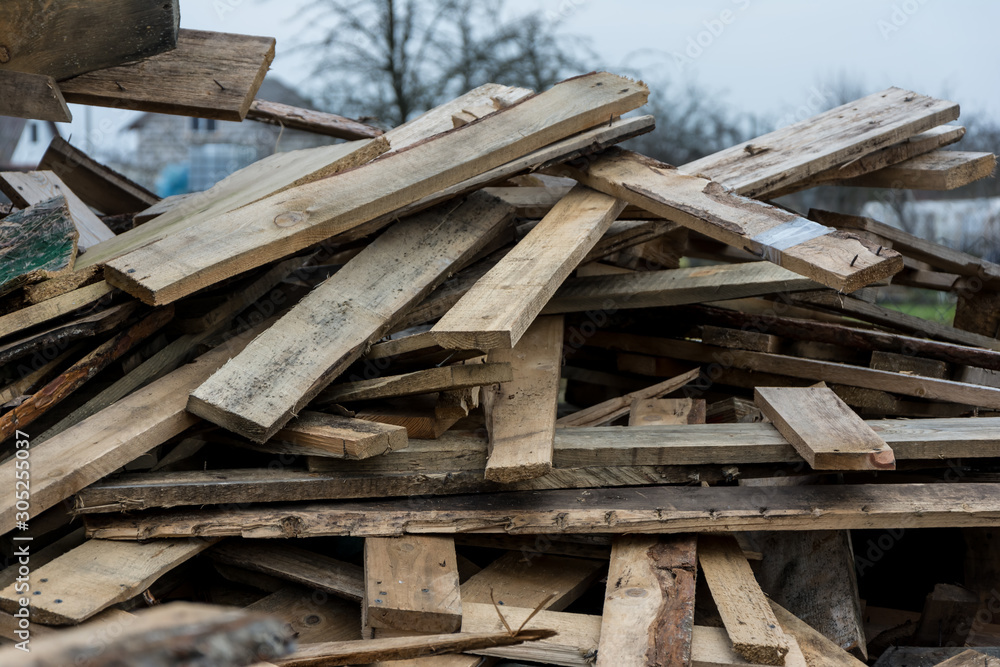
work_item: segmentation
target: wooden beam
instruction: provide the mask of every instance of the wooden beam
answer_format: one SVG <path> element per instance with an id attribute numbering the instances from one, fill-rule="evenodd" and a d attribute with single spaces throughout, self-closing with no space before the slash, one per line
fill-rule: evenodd
<path id="1" fill-rule="evenodd" d="M 62 316 L 84 307 L 93 304 L 111 292 L 114 288 L 102 281 L 97 283 L 75 290 L 38 304 L 34 304 L 0 317 L 0 337 L 7 336 L 42 323 Z"/>
<path id="2" fill-rule="evenodd" d="M 597 655 L 597 667 L 644 667 L 648 665 L 661 665 L 665 667 L 687 667 L 691 663 L 696 571 L 696 538 L 681 535 L 663 538 L 623 536 L 614 541 L 600 633 L 601 639 Z"/>
<path id="3" fill-rule="evenodd" d="M 361 459 L 384 454 L 406 447 L 408 443 L 407 432 L 404 427 L 345 417 L 319 412 L 305 411 L 275 434 L 270 442 L 258 446 L 270 451 L 337 458 Z M 290 443 L 291 447 L 274 442 Z"/>
<path id="4" fill-rule="evenodd" d="M 0 70 L 0 115 L 54 122 L 72 122 L 72 115 L 66 101 L 54 78 L 47 75 Z"/>
<path id="5" fill-rule="evenodd" d="M 414 395 L 472 387 L 477 387 L 511 381 L 513 377 L 510 363 L 498 362 L 479 364 L 460 364 L 430 368 L 400 375 L 394 375 L 333 385 L 318 394 L 316 401 L 318 405 Z"/>
<path id="6" fill-rule="evenodd" d="M 741 248 L 834 289 L 850 292 L 893 275 L 902 269 L 902 256 L 897 252 L 883 249 L 880 254 L 867 240 L 827 228 L 782 209 L 735 194 L 719 184 L 699 176 L 690 176 L 670 166 L 635 153 L 617 148 L 604 150 L 600 158 L 580 168 L 564 165 L 558 171 L 590 187 L 651 211 L 734 247 Z"/>
<path id="7" fill-rule="evenodd" d="M 180 30 L 175 49 L 137 62 L 86 73 L 61 82 L 60 86 L 67 101 L 71 103 L 120 108 L 148 112 L 185 115 L 218 120 L 239 121 L 244 119 L 274 57 L 275 40 L 271 38 L 192 30 Z"/>
<path id="8" fill-rule="evenodd" d="M 363 613 L 364 624 L 373 627 L 425 633 L 457 632 L 462 627 L 462 605 L 454 539 L 442 536 L 405 536 L 396 538 L 366 537 L 364 553 L 365 593 Z"/>
<path id="9" fill-rule="evenodd" d="M 0 257 L 2 264 L 0 271 L 0 295 L 8 293 L 26 284 L 62 273 L 72 269 L 77 253 L 78 232 L 72 221 L 66 201 L 63 197 L 56 197 L 33 205 L 0 220 Z"/>
<path id="10" fill-rule="evenodd" d="M 895 459 L 890 446 L 826 385 L 819 387 L 758 387 L 755 391 L 755 403 L 814 470 L 862 470 L 895 469 Z"/>
<path id="11" fill-rule="evenodd" d="M 62 3 L 58 6 L 27 0 L 11 0 L 0 6 L 0 25 L 5 36 L 0 55 L 0 71 L 21 72 L 48 75 L 59 80 L 95 70 L 116 66 L 171 50 L 177 45 L 180 12 L 178 0 L 150 3 L 139 0 L 93 0 Z M 79 26 L 88 26 L 87 31 L 80 31 Z"/>
<path id="12" fill-rule="evenodd" d="M 432 329 L 432 334 L 439 345 L 448 349 L 476 349 L 486 351 L 499 348 L 511 349 L 515 345 L 565 279 L 598 241 L 625 206 L 625 202 L 578 185 L 558 203 L 527 236 L 523 239 L 460 299 Z"/>
<path id="13" fill-rule="evenodd" d="M 638 391 L 632 392 L 623 396 L 614 398 L 560 418 L 556 422 L 557 427 L 603 426 L 628 413 L 634 401 L 659 397 L 677 390 L 698 377 L 701 369 L 695 369 L 676 377 L 669 379 Z"/>
<path id="14" fill-rule="evenodd" d="M 489 117 L 342 174 L 334 180 L 306 184 L 189 229 L 107 263 L 107 273 L 112 284 L 127 284 L 126 291 L 138 293 L 150 303 L 166 303 L 237 273 L 307 247 L 319 240 L 342 233 L 543 147 L 603 122 L 608 116 L 623 113 L 644 104 L 649 91 L 644 86 L 610 74 L 596 73 L 564 81 L 550 90 L 495 113 Z M 220 256 L 219 243 L 230 249 Z M 527 133 L 525 127 L 537 128 Z"/>
<path id="15" fill-rule="evenodd" d="M 453 267 L 465 263 L 502 230 L 510 217 L 510 208 L 487 196 L 472 195 L 460 205 L 450 203 L 397 223 L 295 306 L 278 324 L 248 346 L 247 353 L 231 362 L 190 395 L 189 411 L 257 442 L 265 442 L 365 351 L 366 346 L 382 337 L 402 313 L 438 285 Z M 267 387 L 259 386 L 265 377 Z"/>
<path id="16" fill-rule="evenodd" d="M 81 251 L 85 251 L 104 240 L 114 238 L 114 234 L 80 199 L 54 172 L 43 171 L 31 172 L 0 172 L 0 190 L 18 206 L 23 208 L 44 202 L 56 197 L 64 197 L 69 210 L 69 214 L 79 233 L 79 246 Z"/>
<path id="17" fill-rule="evenodd" d="M 513 378 L 497 387 L 483 389 L 483 402 L 489 441 L 489 457 L 485 470 L 485 479 L 506 483 L 543 476 L 551 470 L 555 435 L 556 412 L 558 403 L 564 322 L 561 316 L 544 316 L 535 320 L 512 350 L 498 349 L 490 351 L 487 359 L 492 362 L 506 362 L 512 366 Z"/>
<path id="18" fill-rule="evenodd" d="M 843 186 L 948 191 L 958 188 L 991 175 L 996 167 L 996 156 L 991 153 L 962 151 L 936 150 L 873 172 L 837 182 Z"/>
<path id="19" fill-rule="evenodd" d="M 959 117 L 959 105 L 893 87 L 846 104 L 681 166 L 685 173 L 702 174 L 745 196 L 765 197 L 785 186 L 807 178 L 826 169 L 842 164 L 954 120 Z"/>
<path id="20" fill-rule="evenodd" d="M 373 138 L 383 135 L 381 129 L 335 114 L 300 108 L 285 104 L 256 99 L 252 103 L 247 115 L 247 119 L 295 130 L 304 131 L 346 140 L 353 140 Z"/>
<path id="21" fill-rule="evenodd" d="M 33 571 L 30 583 L 31 617 L 34 622 L 55 625 L 78 624 L 114 604 L 125 601 L 140 594 L 161 576 L 209 547 L 215 540 L 167 540 L 147 543 L 88 540 L 83 544 Z M 12 613 L 20 607 L 18 599 L 25 596 L 14 583 L 0 592 L 0 608 Z"/>
<path id="22" fill-rule="evenodd" d="M 705 535 L 698 538 L 698 559 L 715 603 L 735 650 L 749 662 L 757 664 L 783 665 L 789 649 L 788 643 L 736 540 L 733 536 L 717 536 Z"/>

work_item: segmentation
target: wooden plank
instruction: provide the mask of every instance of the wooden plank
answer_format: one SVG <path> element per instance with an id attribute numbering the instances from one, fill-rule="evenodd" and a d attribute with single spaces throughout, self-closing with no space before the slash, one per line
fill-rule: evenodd
<path id="1" fill-rule="evenodd" d="M 770 353 L 780 353 L 782 340 L 776 336 L 760 332 L 703 325 L 701 338 L 704 343 L 724 347 Z"/>
<path id="2" fill-rule="evenodd" d="M 140 594 L 161 576 L 210 546 L 214 540 L 166 540 L 147 543 L 88 540 L 87 542 L 33 571 L 31 579 L 31 614 L 34 622 L 56 625 L 77 624 L 118 602 L 122 602 Z M 23 596 L 12 584 L 0 592 L 0 608 L 12 613 L 19 608 L 18 599 Z"/>
<path id="3" fill-rule="evenodd" d="M 54 137 L 38 166 L 38 171 L 50 171 L 58 177 L 87 204 L 108 215 L 134 213 L 156 204 L 160 198 L 121 174 L 95 160 L 60 137 Z"/>
<path id="4" fill-rule="evenodd" d="M 61 295 L 82 287 L 101 281 L 104 277 L 98 272 L 97 267 L 90 267 L 89 269 L 77 270 L 48 279 L 42 282 L 24 286 L 25 304 L 36 304 Z"/>
<path id="5" fill-rule="evenodd" d="M 513 646 L 474 650 L 470 653 L 521 662 L 578 667 L 592 667 L 601 634 L 601 617 L 589 614 L 543 611 L 536 612 L 533 608 L 504 606 L 499 610 L 510 627 L 516 629 L 531 615 L 531 619 L 526 627 L 539 627 L 554 630 L 557 634 L 554 638 Z M 496 608 L 490 603 L 465 603 L 463 607 L 462 632 L 502 632 L 507 630 Z"/>
<path id="6" fill-rule="evenodd" d="M 798 645 L 808 665 L 824 665 L 828 667 L 862 667 L 866 664 L 849 654 L 823 635 L 775 602 L 770 600 L 771 608 L 787 637 L 794 638 Z"/>
<path id="7" fill-rule="evenodd" d="M 948 366 L 945 362 L 890 352 L 872 351 L 870 367 L 876 369 L 908 374 L 912 374 L 941 379 L 947 379 L 949 372 Z"/>
<path id="8" fill-rule="evenodd" d="M 675 536 L 664 538 L 623 536 L 614 540 L 600 634 L 601 640 L 597 655 L 597 667 L 644 667 L 648 665 L 662 665 L 666 667 L 685 667 L 691 664 L 696 570 L 696 538 L 689 536 Z"/>
<path id="9" fill-rule="evenodd" d="M 448 349 L 471 349 L 488 350 L 514 347 L 559 286 L 598 241 L 625 206 L 625 202 L 578 185 L 558 203 L 526 237 L 464 295 L 432 329 L 432 334 L 439 345 Z"/>
<path id="10" fill-rule="evenodd" d="M 629 426 L 644 426 L 670 424 L 688 424 L 705 423 L 706 417 L 706 405 L 704 399 L 678 398 L 680 399 L 637 399 L 633 401 L 629 415 Z"/>
<path id="11" fill-rule="evenodd" d="M 646 87 L 604 72 L 571 79 L 479 121 L 339 175 L 336 179 L 299 186 L 278 197 L 271 197 L 129 253 L 108 263 L 107 270 L 113 284 L 128 284 L 127 291 L 139 293 L 150 303 L 169 302 L 219 280 L 296 251 L 321 240 L 349 230 L 562 139 L 595 126 L 611 115 L 621 114 L 644 103 L 648 93 Z M 221 243 L 228 251 L 219 253 Z"/>
<path id="12" fill-rule="evenodd" d="M 440 283 L 454 266 L 464 264 L 498 233 L 509 220 L 510 209 L 485 195 L 473 195 L 460 205 L 450 203 L 397 223 L 290 310 L 278 324 L 248 346 L 246 354 L 236 358 L 190 395 L 189 411 L 258 442 L 265 442 L 318 394 L 322 388 L 362 354 L 366 346 L 385 335 L 400 314 Z"/>
<path id="13" fill-rule="evenodd" d="M 279 453 L 295 453 L 334 458 L 361 459 L 383 454 L 406 447 L 408 442 L 407 432 L 404 427 L 345 417 L 319 412 L 305 411 L 275 434 L 274 438 L 262 447 L 276 446 L 266 451 L 280 450 Z M 283 446 L 274 442 L 292 443 L 292 447 Z"/>
<path id="14" fill-rule="evenodd" d="M 701 370 L 695 369 L 686 373 L 651 386 L 598 404 L 560 418 L 556 422 L 557 427 L 586 426 L 602 426 L 628 413 L 634 401 L 659 397 L 679 389 L 697 377 Z"/>
<path id="15" fill-rule="evenodd" d="M 754 254 L 834 289 L 850 292 L 893 275 L 902 269 L 902 257 L 898 252 L 883 249 L 878 255 L 873 244 L 857 236 L 825 228 L 785 210 L 735 194 L 719 184 L 699 176 L 690 176 L 670 166 L 635 153 L 617 148 L 604 150 L 600 158 L 579 168 L 565 165 L 557 170 L 594 189 L 622 199 L 734 247 L 747 249 Z"/>
<path id="16" fill-rule="evenodd" d="M 688 341 L 638 336 L 631 334 L 608 334 L 599 331 L 587 342 L 592 345 L 629 352 L 633 351 L 649 353 L 701 363 L 717 363 L 725 358 L 727 367 L 805 379 L 880 390 L 904 395 L 996 409 L 1000 409 L 1000 389 L 951 381 L 907 375 L 838 363 L 740 350 L 730 350 Z"/>
<path id="17" fill-rule="evenodd" d="M 280 588 L 273 593 L 247 606 L 246 611 L 258 612 L 279 618 L 293 631 L 299 643 L 312 643 L 324 641 L 344 641 L 361 639 L 361 628 L 357 622 L 360 611 L 358 604 L 341 598 L 317 594 L 316 590 L 294 585 L 289 585 Z"/>
<path id="18" fill-rule="evenodd" d="M 937 663 L 937 667 L 995 667 L 1000 664 L 1000 658 L 993 656 L 987 655 L 978 650 L 971 649 L 967 649 L 962 652 L 942 662 Z"/>
<path id="19" fill-rule="evenodd" d="M 33 370 L 18 368 L 19 378 L 0 389 L 0 406 L 21 396 L 30 395 L 35 388 L 42 382 L 52 377 L 55 373 L 68 359 L 77 357 L 83 349 L 81 343 L 70 347 L 50 361 Z"/>
<path id="20" fill-rule="evenodd" d="M 309 588 L 323 591 L 348 600 L 362 601 L 364 593 L 364 572 L 361 567 L 291 545 L 243 540 L 230 540 L 214 546 L 208 554 L 216 561 L 277 577 Z"/>
<path id="21" fill-rule="evenodd" d="M 359 407 L 354 411 L 357 419 L 406 428 L 408 438 L 437 439 L 461 418 L 454 415 L 440 414 L 437 408 L 438 403 L 433 396 L 425 395 Z"/>
<path id="22" fill-rule="evenodd" d="M 0 70 L 0 115 L 54 122 L 72 122 L 72 115 L 65 99 L 54 78 L 47 75 Z"/>
<path id="23" fill-rule="evenodd" d="M 555 435 L 555 424 L 559 390 L 564 322 L 561 316 L 544 316 L 535 320 L 512 350 L 498 349 L 490 351 L 486 359 L 492 362 L 506 362 L 512 366 L 513 379 L 496 387 L 484 389 L 483 402 L 489 441 L 489 457 L 485 470 L 485 479 L 506 483 L 543 476 L 551 470 Z"/>
<path id="24" fill-rule="evenodd" d="M 42 171 L 32 172 L 0 172 L 0 190 L 18 206 L 22 208 L 38 204 L 56 197 L 64 197 L 69 210 L 69 214 L 79 233 L 79 246 L 81 251 L 85 251 L 100 242 L 115 237 L 114 233 L 99 219 L 61 179 L 52 172 Z"/>
<path id="25" fill-rule="evenodd" d="M 300 108 L 285 104 L 256 99 L 252 102 L 246 117 L 247 119 L 295 130 L 299 130 L 346 140 L 353 140 L 374 138 L 383 135 L 383 130 L 364 123 L 335 114 Z"/>
<path id="26" fill-rule="evenodd" d="M 1000 518 L 1000 495 L 991 483 L 914 484 L 777 487 L 762 500 L 759 489 L 748 487 L 661 487 L 516 492 L 504 495 L 502 508 L 489 496 L 462 496 L 299 505 L 153 513 L 140 516 L 89 515 L 84 518 L 90 537 L 127 540 L 196 536 L 207 532 L 214 536 L 241 535 L 248 537 L 284 538 L 329 535 L 390 536 L 408 533 L 507 532 L 512 534 L 729 532 L 759 529 L 776 530 L 818 530 L 989 526 Z"/>
<path id="27" fill-rule="evenodd" d="M 139 304 L 135 300 L 120 305 L 101 310 L 93 314 L 84 316 L 67 323 L 61 324 L 37 334 L 30 334 L 24 338 L 0 345 L 0 364 L 23 357 L 32 353 L 43 353 L 48 346 L 57 346 L 56 349 L 63 349 L 76 340 L 115 330 L 133 315 Z"/>
<path id="28" fill-rule="evenodd" d="M 702 174 L 745 196 L 764 197 L 785 186 L 807 178 L 826 169 L 842 164 L 954 120 L 959 117 L 959 105 L 893 87 L 846 104 L 684 165 L 680 169 L 691 174 Z"/>
<path id="29" fill-rule="evenodd" d="M 96 302 L 113 290 L 106 282 L 103 281 L 72 291 L 41 303 L 29 306 L 0 317 L 0 337 L 7 336 L 50 320 L 67 314 Z"/>
<path id="30" fill-rule="evenodd" d="M 139 62 L 94 71 L 62 81 L 60 86 L 67 101 L 73 103 L 120 108 L 148 112 L 183 115 L 219 120 L 240 121 L 244 119 L 274 57 L 275 40 L 271 38 L 192 30 L 180 30 L 175 49 L 145 59 Z"/>
<path id="31" fill-rule="evenodd" d="M 3 261 L 0 271 L 0 295 L 8 293 L 28 283 L 37 281 L 72 269 L 77 252 L 78 232 L 71 219 L 69 210 L 64 197 L 55 197 L 35 204 L 0 220 L 0 257 Z"/>
<path id="32" fill-rule="evenodd" d="M 136 0 L 78 0 L 60 3 L 58 7 L 50 4 L 21 0 L 11 0 L 0 7 L 0 25 L 5 36 L 0 58 L 0 70 L 48 75 L 60 80 L 90 71 L 112 67 L 174 49 L 177 43 L 180 13 L 178 0 L 169 0 L 153 4 Z M 88 26 L 88 30 L 80 31 L 79 26 Z"/>
<path id="33" fill-rule="evenodd" d="M 789 649 L 788 643 L 736 540 L 731 536 L 701 536 L 698 540 L 698 558 L 703 573 L 735 651 L 753 664 L 783 665 Z"/>
<path id="34" fill-rule="evenodd" d="M 936 150 L 861 176 L 839 181 L 836 184 L 844 186 L 947 191 L 958 188 L 991 175 L 996 167 L 996 156 L 991 153 L 943 150 Z"/>
<path id="35" fill-rule="evenodd" d="M 318 394 L 316 401 L 317 405 L 414 395 L 472 387 L 476 387 L 511 381 L 513 377 L 510 363 L 498 362 L 479 364 L 459 364 L 426 369 L 400 375 L 394 375 L 333 385 Z"/>
<path id="36" fill-rule="evenodd" d="M 365 541 L 364 557 L 365 591 L 363 614 L 365 624 L 372 627 L 427 633 L 457 632 L 462 627 L 462 605 L 454 539 L 441 536 L 405 536 L 396 538 L 368 537 Z"/>
<path id="37" fill-rule="evenodd" d="M 913 636 L 912 644 L 927 646 L 962 646 L 966 644 L 972 626 L 968 619 L 975 618 L 981 604 L 979 596 L 970 590 L 957 585 L 938 583 L 926 597 L 919 624 Z"/>
<path id="38" fill-rule="evenodd" d="M 989 291 L 974 291 L 960 288 L 952 324 L 957 329 L 992 338 L 1000 337 L 1000 317 L 998 313 L 1000 302 L 1000 293 Z"/>
<path id="39" fill-rule="evenodd" d="M 748 665 L 752 664 L 736 652 L 724 627 L 694 626 L 691 667 L 727 667 L 733 665 Z M 785 658 L 785 667 L 804 667 L 825 664 L 821 662 L 807 662 L 796 640 L 792 637 L 785 635 L 789 645 L 789 651 Z"/>
<path id="40" fill-rule="evenodd" d="M 830 389 L 824 385 L 820 387 L 758 387 L 755 391 L 755 403 L 814 470 L 862 470 L 895 469 L 895 458 L 890 446 Z"/>

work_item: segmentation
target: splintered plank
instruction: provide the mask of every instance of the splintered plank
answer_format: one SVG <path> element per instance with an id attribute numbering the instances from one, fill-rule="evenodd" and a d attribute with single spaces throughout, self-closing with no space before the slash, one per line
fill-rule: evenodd
<path id="1" fill-rule="evenodd" d="M 188 410 L 256 442 L 266 442 L 365 350 L 366 346 L 385 335 L 399 316 L 445 279 L 454 266 L 464 264 L 497 235 L 510 218 L 511 208 L 488 196 L 476 194 L 459 204 L 449 203 L 395 224 L 313 291 L 237 357 L 191 394 Z"/>
<path id="2" fill-rule="evenodd" d="M 0 71 L 24 72 L 48 75 L 60 80 L 98 69 L 112 67 L 171 50 L 176 46 L 180 16 L 179 0 L 168 0 L 152 3 L 142 0 L 75 0 L 57 3 L 46 3 L 33 0 L 5 0 L 0 9 L 0 24 L 3 28 L 4 41 L 0 55 Z"/>
<path id="3" fill-rule="evenodd" d="M 294 130 L 299 130 L 347 140 L 374 138 L 384 134 L 381 129 L 335 114 L 300 108 L 285 104 L 255 99 L 250 106 L 247 119 L 279 126 Z"/>
<path id="4" fill-rule="evenodd" d="M 868 174 L 838 181 L 838 185 L 863 187 L 930 190 L 952 190 L 989 176 L 993 173 L 996 165 L 996 156 L 991 153 L 961 151 L 937 150 L 904 161 Z"/>
<path id="5" fill-rule="evenodd" d="M 327 592 L 344 599 L 358 601 L 363 599 L 364 573 L 361 567 L 293 546 L 284 544 L 238 540 L 230 540 L 216 546 L 208 553 L 214 560 L 276 577 L 311 588 Z"/>
<path id="6" fill-rule="evenodd" d="M 459 590 L 459 575 L 453 538 L 440 536 L 406 536 L 393 538 L 370 537 L 365 540 L 364 558 L 365 564 L 365 594 L 363 616 L 368 626 L 426 633 L 458 632 L 462 624 L 462 602 Z"/>
<path id="7" fill-rule="evenodd" d="M 192 30 L 180 30 L 175 49 L 132 63 L 90 72 L 61 82 L 60 86 L 67 101 L 73 103 L 232 121 L 240 121 L 244 119 L 274 57 L 275 40 L 271 38 Z"/>
<path id="8" fill-rule="evenodd" d="M 37 281 L 72 269 L 76 257 L 78 233 L 62 196 L 39 203 L 7 216 L 0 221 L 0 295 L 5 294 L 27 283 Z"/>
<path id="9" fill-rule="evenodd" d="M 69 210 L 69 214 L 79 233 L 79 245 L 81 252 L 105 240 L 113 238 L 114 234 L 80 199 L 57 175 L 47 171 L 36 171 L 32 172 L 0 172 L 0 190 L 18 206 L 23 208 L 44 202 L 55 197 L 64 197 Z"/>
<path id="10" fill-rule="evenodd" d="M 450 349 L 477 349 L 486 351 L 499 348 L 512 349 L 565 279 L 598 241 L 625 206 L 625 202 L 578 185 L 558 203 L 506 256 L 472 287 L 431 330 L 435 340 L 441 346 Z"/>
<path id="11" fill-rule="evenodd" d="M 645 667 L 650 664 L 666 667 L 687 667 L 691 662 L 696 570 L 696 538 L 691 536 L 653 537 L 623 536 L 613 542 L 597 659 L 597 667 Z"/>
<path id="12" fill-rule="evenodd" d="M 72 116 L 64 97 L 55 80 L 47 75 L 0 70 L 0 116 L 7 116 L 57 122 L 72 122 Z"/>
<path id="13" fill-rule="evenodd" d="M 893 87 L 846 104 L 684 165 L 680 169 L 689 174 L 704 175 L 745 196 L 763 198 L 785 186 L 807 178 L 825 169 L 842 164 L 954 120 L 959 117 L 959 105 Z"/>
<path id="14" fill-rule="evenodd" d="M 406 447 L 408 442 L 407 433 L 405 427 L 310 411 L 304 411 L 275 435 L 271 442 L 261 446 L 268 447 L 273 444 L 283 453 L 304 454 L 334 458 L 361 459 L 383 454 Z M 284 447 L 274 441 L 290 443 L 292 447 Z"/>
<path id="15" fill-rule="evenodd" d="M 75 290 L 38 304 L 34 304 L 0 317 L 0 338 L 14 333 L 67 314 L 96 302 L 113 290 L 106 282 L 103 281 Z M 0 230 L 4 229 L 4 223 L 0 221 Z"/>
<path id="16" fill-rule="evenodd" d="M 488 385 L 501 382 L 509 382 L 512 378 L 511 363 L 460 364 L 425 369 L 405 374 L 339 384 L 331 386 L 319 394 L 317 401 L 322 404 L 368 400 L 422 394 Z"/>
<path id="17" fill-rule="evenodd" d="M 111 283 L 127 285 L 126 291 L 139 294 L 149 303 L 166 303 L 232 275 L 292 253 L 318 241 L 352 229 L 551 144 L 644 104 L 649 92 L 645 86 L 608 73 L 593 73 L 565 81 L 549 90 L 455 130 L 388 155 L 329 180 L 302 185 L 188 229 L 107 263 Z"/>
<path id="18" fill-rule="evenodd" d="M 860 470 L 895 469 L 895 457 L 889 445 L 827 386 L 817 387 L 756 387 L 755 392 L 755 403 L 813 469 Z"/>
<path id="19" fill-rule="evenodd" d="M 98 162 L 60 137 L 54 137 L 39 164 L 38 171 L 51 171 L 76 193 L 87 204 L 108 215 L 132 213 L 145 209 L 157 203 L 160 198 L 112 169 Z"/>
<path id="20" fill-rule="evenodd" d="M 883 248 L 879 254 L 873 244 L 854 235 L 828 228 L 784 210 L 734 193 L 718 183 L 699 176 L 688 175 L 671 166 L 623 149 L 611 148 L 604 151 L 599 158 L 581 167 L 563 165 L 559 171 L 592 188 L 622 199 L 734 247 L 748 250 L 754 254 L 834 289 L 850 292 L 893 275 L 903 268 L 902 255 Z"/>
<path id="21" fill-rule="evenodd" d="M 483 401 L 489 440 L 490 453 L 485 472 L 486 479 L 505 483 L 534 478 L 547 474 L 552 468 L 556 413 L 558 401 L 564 323 L 562 316 L 547 316 L 536 319 L 512 350 L 502 349 L 491 350 L 487 357 L 489 361 L 509 362 L 513 369 L 513 379 L 494 388 L 484 389 Z"/>
<path id="22" fill-rule="evenodd" d="M 53 625 L 78 624 L 110 606 L 140 594 L 162 575 L 211 546 L 214 540 L 160 540 L 146 544 L 93 540 L 87 542 L 33 571 L 31 579 L 31 606 L 32 618 L 35 622 Z M 18 609 L 18 599 L 24 595 L 15 589 L 16 583 L 0 591 L 0 608 L 10 612 Z"/>
<path id="23" fill-rule="evenodd" d="M 742 551 L 734 537 L 705 535 L 698 538 L 698 558 L 704 576 L 735 650 L 752 664 L 783 665 L 789 646 L 780 626 L 756 580 Z"/>
<path id="24" fill-rule="evenodd" d="M 560 418 L 555 422 L 558 427 L 569 427 L 600 426 L 610 423 L 619 417 L 629 413 L 632 405 L 635 401 L 656 398 L 677 390 L 698 377 L 701 369 L 694 369 L 686 373 L 651 386 L 622 396 L 611 399 Z"/>

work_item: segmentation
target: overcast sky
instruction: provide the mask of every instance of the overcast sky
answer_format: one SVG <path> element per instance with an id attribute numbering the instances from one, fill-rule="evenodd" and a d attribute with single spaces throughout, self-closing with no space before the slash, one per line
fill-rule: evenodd
<path id="1" fill-rule="evenodd" d="M 538 9 L 546 16 L 560 21 L 564 32 L 588 39 L 601 63 L 609 69 L 637 67 L 651 83 L 659 79 L 694 82 L 727 105 L 776 119 L 786 117 L 811 102 L 817 91 L 826 94 L 823 84 L 840 78 L 859 82 L 868 93 L 894 85 L 960 102 L 964 111 L 996 115 L 1000 104 L 1000 76 L 997 72 L 996 44 L 1000 22 L 1000 2 L 985 0 L 901 0 L 897 1 L 853 0 L 806 2 L 799 0 L 705 0 L 684 2 L 668 0 L 508 0 L 511 14 Z M 308 84 L 309 64 L 293 47 L 301 40 L 301 23 L 295 15 L 305 0 L 181 0 L 181 26 L 187 28 L 274 36 L 278 43 L 272 73 L 293 85 Z M 128 112 L 101 111 L 95 118 L 118 125 L 127 122 Z M 84 113 L 76 106 L 73 133 L 84 133 Z"/>

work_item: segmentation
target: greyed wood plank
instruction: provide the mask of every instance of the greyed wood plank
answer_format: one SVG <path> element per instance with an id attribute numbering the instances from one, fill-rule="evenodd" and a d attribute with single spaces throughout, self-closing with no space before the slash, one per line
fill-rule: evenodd
<path id="1" fill-rule="evenodd" d="M 620 397 L 613 398 L 560 418 L 556 422 L 557 427 L 586 426 L 602 426 L 610 423 L 615 419 L 628 413 L 634 401 L 659 397 L 677 390 L 698 377 L 700 369 L 693 369 L 692 371 Z"/>
<path id="2" fill-rule="evenodd" d="M 991 175 L 996 167 L 996 156 L 991 153 L 963 151 L 936 150 L 870 173 L 837 182 L 838 185 L 862 187 L 931 190 L 943 191 L 956 189 Z"/>
<path id="3" fill-rule="evenodd" d="M 512 380 L 511 363 L 501 362 L 478 364 L 459 364 L 425 369 L 403 374 L 333 385 L 319 394 L 316 400 L 321 404 L 367 400 L 422 394 L 472 387 L 478 387 Z"/>
<path id="4" fill-rule="evenodd" d="M 346 140 L 354 140 L 372 138 L 382 135 L 383 131 L 378 128 L 335 114 L 300 108 L 285 104 L 256 99 L 252 103 L 248 112 L 247 119 L 295 130 L 299 130 Z"/>
<path id="5" fill-rule="evenodd" d="M 40 303 L 29 306 L 0 317 L 0 337 L 6 336 L 72 312 L 76 310 L 92 304 L 111 292 L 114 289 L 105 282 L 101 282 L 86 286 Z"/>
<path id="6" fill-rule="evenodd" d="M 217 545 L 208 553 L 214 560 L 280 578 L 314 589 L 318 589 L 349 600 L 361 601 L 364 593 L 364 573 L 361 567 L 291 545 L 266 542 L 231 540 Z"/>
<path id="7" fill-rule="evenodd" d="M 404 427 L 345 417 L 320 412 L 304 411 L 275 435 L 269 442 L 259 447 L 280 453 L 304 454 L 334 458 L 361 459 L 384 454 L 406 447 L 408 442 L 407 432 Z"/>
<path id="8" fill-rule="evenodd" d="M 5 71 L 0 71 L 0 115 L 56 122 L 72 122 L 72 115 L 57 83 L 51 76 L 40 74 Z"/>

